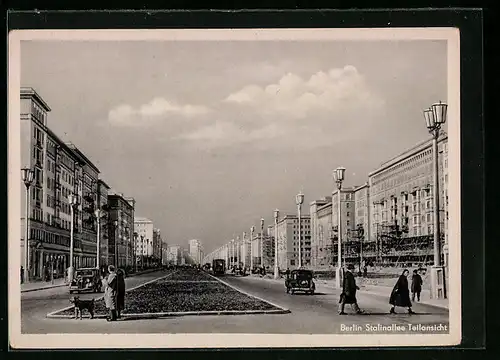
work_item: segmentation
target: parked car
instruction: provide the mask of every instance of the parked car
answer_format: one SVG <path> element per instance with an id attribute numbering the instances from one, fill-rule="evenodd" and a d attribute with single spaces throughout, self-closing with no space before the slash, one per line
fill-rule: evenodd
<path id="1" fill-rule="evenodd" d="M 309 270 L 301 269 L 297 269 L 291 271 L 288 276 L 285 280 L 285 284 L 286 292 L 293 294 L 296 292 L 303 292 L 313 295 L 315 291 L 314 275 L 313 271 Z"/>
<path id="2" fill-rule="evenodd" d="M 74 277 L 69 286 L 69 293 L 77 292 L 78 293 L 85 291 L 102 292 L 102 280 L 100 270 L 96 268 L 82 268 L 75 271 Z"/>

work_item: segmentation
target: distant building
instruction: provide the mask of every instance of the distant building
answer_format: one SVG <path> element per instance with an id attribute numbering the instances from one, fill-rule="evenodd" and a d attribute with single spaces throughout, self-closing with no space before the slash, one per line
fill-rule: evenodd
<path id="1" fill-rule="evenodd" d="M 108 226 L 108 251 L 110 264 L 120 267 L 133 266 L 133 239 L 134 221 L 133 217 L 134 213 L 134 209 L 132 205 L 122 194 L 108 194 L 109 219 Z"/>
<path id="2" fill-rule="evenodd" d="M 153 221 L 149 219 L 142 217 L 136 217 L 134 220 L 134 232 L 137 233 L 136 253 L 138 257 L 145 256 L 153 256 L 153 248 L 154 226 Z"/>
<path id="3" fill-rule="evenodd" d="M 201 264 L 202 261 L 204 256 L 203 253 L 203 249 L 201 241 L 196 239 L 191 239 L 193 240 L 189 240 L 188 245 L 189 243 L 189 255 L 192 260 L 195 264 Z"/>
<path id="4" fill-rule="evenodd" d="M 176 245 L 172 245 L 174 246 L 169 246 L 167 250 L 167 264 L 176 265 L 181 265 L 182 256 L 183 250 L 180 246 Z"/>

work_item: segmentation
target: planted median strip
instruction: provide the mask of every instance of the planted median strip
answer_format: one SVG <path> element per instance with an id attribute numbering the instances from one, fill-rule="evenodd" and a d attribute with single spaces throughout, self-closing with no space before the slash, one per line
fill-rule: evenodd
<path id="1" fill-rule="evenodd" d="M 128 291 L 125 298 L 125 308 L 122 314 L 123 318 L 156 318 L 174 316 L 201 315 L 270 314 L 279 314 L 288 313 L 289 310 L 242 292 L 205 273 L 190 269 L 176 272 L 137 287 Z M 73 307 L 68 307 L 46 315 L 51 318 L 74 318 Z M 104 318 L 107 314 L 104 301 L 96 298 L 95 317 Z"/>

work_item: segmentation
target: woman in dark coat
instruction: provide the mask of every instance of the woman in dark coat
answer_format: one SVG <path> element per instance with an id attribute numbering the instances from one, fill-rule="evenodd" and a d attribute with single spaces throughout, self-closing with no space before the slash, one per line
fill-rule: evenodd
<path id="1" fill-rule="evenodd" d="M 117 319 L 117 315 L 116 311 L 117 307 L 117 277 L 114 266 L 110 265 L 108 268 L 109 274 L 104 282 L 105 286 L 105 291 L 104 298 L 106 307 L 109 311 L 109 315 L 107 319 L 109 321 L 114 321 Z"/>
<path id="2" fill-rule="evenodd" d="M 347 267 L 347 271 L 345 271 L 343 278 L 343 286 L 342 284 L 343 291 L 342 291 L 339 303 L 340 304 L 339 309 L 339 315 L 345 315 L 344 308 L 345 310 L 345 304 L 351 304 L 357 314 L 363 313 L 357 304 L 356 293 L 359 288 L 356 283 L 355 277 L 352 273 L 354 267 L 351 263 Z"/>
<path id="3" fill-rule="evenodd" d="M 404 307 L 408 307 L 408 314 L 414 314 L 411 308 L 412 304 L 410 299 L 410 295 L 407 276 L 408 276 L 409 272 L 406 268 L 402 274 L 399 278 L 391 293 L 389 303 L 393 306 L 390 310 L 390 314 L 395 314 L 395 306 Z"/>
<path id="4" fill-rule="evenodd" d="M 118 269 L 117 274 L 117 317 L 121 319 L 121 311 L 124 310 L 125 287 L 124 274 L 124 273 L 122 269 Z"/>

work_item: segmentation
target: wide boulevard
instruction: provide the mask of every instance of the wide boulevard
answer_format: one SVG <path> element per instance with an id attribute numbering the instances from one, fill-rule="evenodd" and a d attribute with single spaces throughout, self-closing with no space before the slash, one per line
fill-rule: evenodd
<path id="1" fill-rule="evenodd" d="M 266 333 L 326 334 L 343 333 L 342 328 L 346 329 L 354 324 L 364 327 L 368 324 L 378 325 L 439 324 L 448 325 L 448 310 L 428 305 L 415 304 L 413 309 L 418 314 L 409 316 L 404 309 L 399 309 L 399 314 L 389 315 L 388 295 L 384 296 L 365 293 L 361 290 L 358 294 L 358 301 L 365 314 L 355 315 L 349 305 L 345 306 L 348 315 L 337 315 L 339 291 L 318 281 L 316 295 L 286 294 L 283 281 L 250 276 L 240 277 L 225 275 L 221 279 L 240 290 L 290 310 L 287 314 L 217 315 L 191 316 L 175 316 L 159 319 L 125 319 L 115 322 L 108 322 L 103 319 L 94 319 L 84 318 L 83 320 L 46 318 L 46 314 L 70 306 L 68 288 L 62 287 L 23 293 L 21 299 L 22 321 L 22 332 L 33 334 L 60 333 Z M 127 289 L 167 275 L 168 271 L 159 271 L 126 279 Z M 99 294 L 80 294 L 81 299 L 97 298 Z"/>

